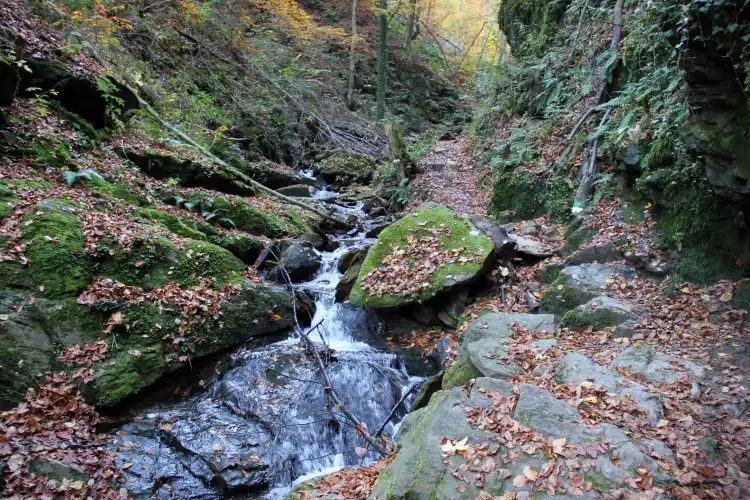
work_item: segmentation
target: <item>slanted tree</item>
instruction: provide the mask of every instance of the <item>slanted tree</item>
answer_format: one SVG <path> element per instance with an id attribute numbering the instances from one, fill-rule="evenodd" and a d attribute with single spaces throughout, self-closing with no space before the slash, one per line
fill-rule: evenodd
<path id="1" fill-rule="evenodd" d="M 386 95 L 388 63 L 387 58 L 387 26 L 388 22 L 387 17 L 387 0 L 379 0 L 378 21 L 379 30 L 378 43 L 377 78 L 376 101 L 377 99 L 376 116 L 377 120 L 384 119 L 386 112 L 386 106 L 385 99 Z"/>

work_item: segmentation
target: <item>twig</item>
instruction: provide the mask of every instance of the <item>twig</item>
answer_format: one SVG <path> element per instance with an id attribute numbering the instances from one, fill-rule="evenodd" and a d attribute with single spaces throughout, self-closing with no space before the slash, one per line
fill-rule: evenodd
<path id="1" fill-rule="evenodd" d="M 583 114 L 567 137 L 567 142 L 571 141 L 575 134 L 586 119 L 590 114 L 596 110 L 596 106 L 590 108 Z"/>
<path id="2" fill-rule="evenodd" d="M 388 423 L 393 417 L 396 411 L 415 388 L 419 384 L 414 383 L 406 390 L 398 402 L 396 403 L 387 417 L 383 422 L 377 431 L 374 435 L 377 439 L 383 431 Z"/>
<path id="3" fill-rule="evenodd" d="M 595 162 L 598 144 L 599 132 L 606 122 L 610 115 L 612 107 L 607 109 L 597 129 L 592 144 L 590 158 L 588 162 L 582 167 L 582 173 L 580 184 L 574 200 L 574 207 L 582 207 L 585 202 L 591 194 L 593 187 L 593 183 L 596 173 L 596 162 Z"/>

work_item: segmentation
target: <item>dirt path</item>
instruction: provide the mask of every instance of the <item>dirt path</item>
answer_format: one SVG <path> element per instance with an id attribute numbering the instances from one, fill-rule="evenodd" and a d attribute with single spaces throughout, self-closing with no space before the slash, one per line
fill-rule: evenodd
<path id="1" fill-rule="evenodd" d="M 450 207 L 455 213 L 466 216 L 475 215 L 486 215 L 490 191 L 488 187 L 481 185 L 478 181 L 473 159 L 468 150 L 468 139 L 462 136 L 455 140 L 438 142 L 426 155 L 419 160 L 420 173 L 415 176 L 412 187 L 417 199 L 411 204 L 418 205 L 426 201 L 431 201 Z"/>

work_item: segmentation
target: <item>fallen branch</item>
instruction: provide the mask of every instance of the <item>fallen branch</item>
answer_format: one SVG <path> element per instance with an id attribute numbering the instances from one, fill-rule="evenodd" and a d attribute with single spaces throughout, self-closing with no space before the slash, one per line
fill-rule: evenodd
<path id="1" fill-rule="evenodd" d="M 611 108 L 607 108 L 604 116 L 601 121 L 593 139 L 589 161 L 582 167 L 582 174 L 580 183 L 574 201 L 574 207 L 582 207 L 593 191 L 593 184 L 597 173 L 596 164 L 596 156 L 600 131 L 605 124 L 611 113 Z"/>
<path id="2" fill-rule="evenodd" d="M 567 141 L 570 142 L 580 127 L 584 122 L 588 116 L 596 110 L 596 106 L 590 108 L 583 114 L 567 137 Z"/>
<path id="3" fill-rule="evenodd" d="M 380 436 L 383 431 L 388 423 L 393 417 L 398 408 L 402 405 L 405 400 L 417 386 L 419 384 L 414 383 L 406 390 L 398 402 L 396 403 L 387 417 L 383 422 L 377 431 L 374 435 L 376 438 Z"/>

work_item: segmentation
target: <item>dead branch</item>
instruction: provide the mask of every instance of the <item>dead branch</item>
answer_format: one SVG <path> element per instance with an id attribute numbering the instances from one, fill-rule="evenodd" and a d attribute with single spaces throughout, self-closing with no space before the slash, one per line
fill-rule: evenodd
<path id="1" fill-rule="evenodd" d="M 582 168 L 582 174 L 580 184 L 574 200 L 574 207 L 578 206 L 582 206 L 592 193 L 593 189 L 593 184 L 597 173 L 596 164 L 596 156 L 599 136 L 602 128 L 605 124 L 611 113 L 611 108 L 608 107 L 596 131 L 595 136 L 592 141 L 591 153 L 588 162 Z"/>
<path id="2" fill-rule="evenodd" d="M 377 431 L 374 435 L 376 438 L 380 436 L 383 431 L 388 423 L 393 417 L 398 408 L 403 404 L 406 399 L 417 386 L 419 384 L 414 383 L 405 391 L 399 401 L 396 403 L 387 417 L 383 422 Z"/>
<path id="3" fill-rule="evenodd" d="M 580 127 L 584 122 L 588 116 L 596 110 L 596 106 L 595 106 L 588 109 L 580 118 L 572 130 L 567 137 L 567 141 L 570 142 Z"/>

